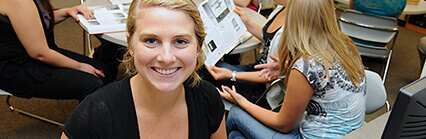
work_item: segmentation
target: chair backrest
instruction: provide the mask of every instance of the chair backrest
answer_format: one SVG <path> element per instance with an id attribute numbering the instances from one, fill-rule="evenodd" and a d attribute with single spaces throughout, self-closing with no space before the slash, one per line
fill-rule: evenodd
<path id="1" fill-rule="evenodd" d="M 365 71 L 366 81 L 366 112 L 364 113 L 369 114 L 370 114 L 375 112 L 380 109 L 386 104 L 387 96 L 386 90 L 383 83 L 381 78 L 380 75 L 375 72 L 368 70 L 363 70 Z"/>
<path id="2" fill-rule="evenodd" d="M 343 12 L 340 17 L 339 21 L 342 32 L 343 32 L 350 37 L 366 41 L 381 43 L 386 43 L 390 42 L 397 32 L 397 28 L 398 26 L 396 18 L 387 17 L 370 15 L 364 14 L 360 12 L 348 9 Z"/>

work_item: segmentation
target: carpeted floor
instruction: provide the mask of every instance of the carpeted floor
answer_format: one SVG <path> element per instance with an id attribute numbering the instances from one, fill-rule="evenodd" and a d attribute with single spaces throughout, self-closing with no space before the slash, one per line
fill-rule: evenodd
<path id="1" fill-rule="evenodd" d="M 400 88 L 419 78 L 420 70 L 419 58 L 416 47 L 420 38 L 424 36 L 424 35 L 399 27 L 399 35 L 396 42 L 387 79 L 385 84 L 388 95 L 388 99 L 392 105 Z M 10 111 L 5 102 L 7 96 L 0 96 L 0 138 L 59 138 L 61 131 L 60 127 L 36 120 Z M 68 19 L 55 27 L 56 39 L 58 46 L 80 53 L 84 53 L 88 55 L 87 48 L 83 48 L 83 33 L 81 28 L 77 25 L 73 19 Z M 25 99 L 13 97 L 11 102 L 14 107 L 29 111 L 64 123 L 66 120 L 58 106 L 56 100 L 39 99 L 35 98 L 29 99 Z M 374 71 L 381 72 L 382 61 L 380 60 L 368 58 L 364 58 L 365 66 Z M 78 103 L 76 100 L 60 100 L 60 102 L 64 108 L 67 116 L 71 114 L 72 111 Z M 242 63 L 248 63 L 254 60 L 252 50 L 243 54 Z M 384 108 L 375 113 L 366 116 L 366 121 L 369 121 L 386 112 Z M 99 42 L 96 38 L 92 36 L 92 46 L 99 46 Z"/>

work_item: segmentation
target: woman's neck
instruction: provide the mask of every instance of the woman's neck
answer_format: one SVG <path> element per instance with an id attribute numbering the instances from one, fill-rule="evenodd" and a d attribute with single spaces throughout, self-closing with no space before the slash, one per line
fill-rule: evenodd
<path id="1" fill-rule="evenodd" d="M 284 25 L 285 24 L 286 14 L 285 14 L 287 10 L 287 8 L 285 8 L 280 12 L 278 13 L 270 25 L 267 29 L 267 32 L 270 33 L 274 32 Z"/>
<path id="2" fill-rule="evenodd" d="M 183 84 L 174 90 L 170 92 L 162 92 L 155 88 L 155 87 L 148 83 L 138 74 L 139 75 L 136 75 L 130 79 L 131 89 L 135 105 L 136 108 L 140 108 L 142 107 L 146 110 L 161 112 L 166 111 L 173 108 L 174 107 L 184 103 L 186 104 L 185 97 L 185 90 Z"/>

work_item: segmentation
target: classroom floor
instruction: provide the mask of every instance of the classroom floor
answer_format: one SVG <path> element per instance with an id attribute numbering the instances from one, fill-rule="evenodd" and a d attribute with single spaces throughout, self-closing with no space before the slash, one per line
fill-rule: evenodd
<path id="1" fill-rule="evenodd" d="M 423 35 L 401 27 L 399 27 L 399 34 L 395 46 L 387 79 L 385 84 L 388 95 L 388 99 L 391 105 L 393 105 L 396 95 L 400 88 L 417 79 L 420 74 L 420 66 L 419 57 L 417 51 L 417 44 L 419 40 Z M 18 114 L 11 112 L 5 102 L 6 96 L 0 96 L 0 138 L 59 138 L 61 131 L 59 127 L 43 122 Z M 69 50 L 88 55 L 87 48 L 83 48 L 83 30 L 77 25 L 73 19 L 68 19 L 63 22 L 55 26 L 56 40 L 58 46 Z M 39 99 L 35 98 L 29 99 L 15 98 L 10 101 L 17 107 L 62 122 L 66 121 L 55 100 Z M 382 61 L 380 60 L 366 58 L 364 61 L 365 66 L 371 69 L 371 70 L 380 72 Z M 66 114 L 69 115 L 78 103 L 76 100 L 62 100 L 59 102 L 64 106 Z M 254 51 L 249 51 L 243 54 L 242 63 L 244 64 L 254 61 Z M 385 113 L 385 109 L 383 108 L 376 113 L 366 116 L 366 121 L 370 121 L 384 113 Z M 99 46 L 99 41 L 94 37 L 92 37 L 92 46 Z"/>

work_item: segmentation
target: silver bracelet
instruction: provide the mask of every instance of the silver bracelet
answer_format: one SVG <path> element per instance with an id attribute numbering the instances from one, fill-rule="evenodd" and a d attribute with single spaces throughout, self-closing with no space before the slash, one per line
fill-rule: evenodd
<path id="1" fill-rule="evenodd" d="M 232 76 L 232 78 L 230 80 L 235 82 L 236 80 L 236 71 L 233 71 Z"/>

